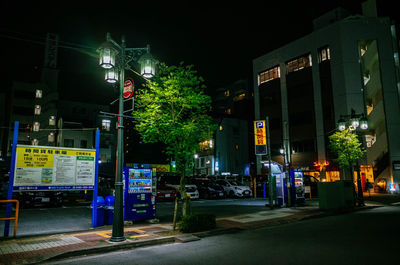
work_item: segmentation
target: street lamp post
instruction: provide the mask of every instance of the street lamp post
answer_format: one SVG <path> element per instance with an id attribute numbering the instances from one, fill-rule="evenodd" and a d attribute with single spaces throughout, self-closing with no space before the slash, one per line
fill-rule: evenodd
<path id="1" fill-rule="evenodd" d="M 338 122 L 338 129 L 341 131 L 345 130 L 348 123 L 350 123 L 349 130 L 354 131 L 357 135 L 359 138 L 360 134 L 359 129 L 364 131 L 368 129 L 368 122 L 364 114 L 356 114 L 353 108 L 350 115 L 340 115 L 340 118 Z M 359 160 L 357 159 L 356 163 L 357 177 L 357 181 L 358 205 L 360 206 L 364 206 L 364 202 L 363 195 L 361 179 L 360 173 L 360 169 Z M 353 172 L 353 169 L 351 171 Z M 354 176 L 353 179 L 354 181 Z"/>
<path id="2" fill-rule="evenodd" d="M 122 177 L 123 163 L 123 127 L 124 101 L 123 94 L 125 74 L 125 69 L 132 69 L 129 65 L 130 61 L 134 60 L 137 55 L 143 54 L 139 61 L 141 75 L 146 78 L 150 78 L 154 76 L 155 72 L 155 62 L 150 53 L 150 48 L 148 44 L 146 48 L 127 48 L 126 45 L 124 36 L 122 36 L 121 44 L 116 43 L 111 37 L 110 33 L 107 33 L 106 38 L 106 42 L 99 48 L 100 58 L 99 64 L 106 69 L 105 80 L 110 83 L 115 83 L 119 80 L 119 103 L 118 124 L 117 153 L 117 163 L 115 187 L 115 197 L 112 236 L 109 241 L 118 242 L 125 240 L 124 233 L 123 200 L 123 181 Z"/>

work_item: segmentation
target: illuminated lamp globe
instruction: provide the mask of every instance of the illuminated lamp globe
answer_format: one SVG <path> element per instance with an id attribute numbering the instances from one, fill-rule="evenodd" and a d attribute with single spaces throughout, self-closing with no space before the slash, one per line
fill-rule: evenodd
<path id="1" fill-rule="evenodd" d="M 368 129 L 368 122 L 366 118 L 362 118 L 360 121 L 360 127 L 363 131 L 364 130 Z"/>
<path id="2" fill-rule="evenodd" d="M 346 129 L 346 124 L 345 120 L 341 119 L 339 119 L 338 122 L 338 130 L 342 131 Z"/>
<path id="3" fill-rule="evenodd" d="M 357 128 L 359 125 L 360 124 L 358 118 L 354 118 L 350 120 L 351 124 L 354 128 Z"/>
<path id="4" fill-rule="evenodd" d="M 114 67 L 115 67 L 115 61 L 117 53 L 117 50 L 113 48 L 111 44 L 108 42 L 104 42 L 98 50 L 99 54 L 99 65 L 104 68 L 106 69 L 110 69 Z"/>
<path id="5" fill-rule="evenodd" d="M 140 65 L 140 73 L 143 77 L 147 78 L 151 78 L 154 77 L 155 73 L 155 66 L 156 62 L 152 55 L 151 55 L 149 51 L 146 52 L 146 53 L 142 55 L 138 61 L 138 62 Z"/>
<path id="6" fill-rule="evenodd" d="M 112 69 L 106 69 L 105 74 L 105 80 L 109 83 L 116 83 L 118 80 L 118 73 L 115 68 L 110 68 Z"/>

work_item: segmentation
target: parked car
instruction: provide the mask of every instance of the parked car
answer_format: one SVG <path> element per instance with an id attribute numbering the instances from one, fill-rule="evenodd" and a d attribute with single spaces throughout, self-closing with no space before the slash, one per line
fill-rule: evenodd
<path id="1" fill-rule="evenodd" d="M 180 176 L 169 176 L 167 177 L 162 178 L 159 180 L 160 186 L 162 182 L 165 186 L 174 188 L 176 191 L 178 197 L 180 197 L 179 189 L 180 187 Z M 196 185 L 192 184 L 191 180 L 190 178 L 186 178 L 186 182 L 185 186 L 186 192 L 191 199 L 199 199 L 199 193 Z"/>
<path id="2" fill-rule="evenodd" d="M 62 205 L 63 201 L 63 192 L 61 191 L 27 191 L 25 192 L 21 192 L 17 193 L 17 196 L 16 196 L 20 203 L 21 207 L 26 207 L 26 208 L 30 207 L 39 206 L 46 206 L 59 207 Z"/>
<path id="3" fill-rule="evenodd" d="M 198 178 L 200 179 L 195 179 L 194 182 L 196 185 L 198 189 L 200 198 L 208 199 L 212 199 L 225 198 L 226 196 L 225 192 L 223 187 L 215 182 L 207 178 Z"/>
<path id="4" fill-rule="evenodd" d="M 318 197 L 318 184 L 319 180 L 314 177 L 310 175 L 303 175 L 303 182 L 304 186 L 310 186 L 311 196 L 312 197 Z"/>
<path id="5" fill-rule="evenodd" d="M 175 199 L 177 195 L 176 189 L 165 185 L 159 185 L 161 186 L 157 186 L 156 200 L 159 201 L 170 201 L 175 200 Z"/>
<path id="6" fill-rule="evenodd" d="M 226 194 L 231 197 L 250 197 L 252 196 L 252 192 L 249 186 L 246 186 L 236 181 L 218 180 L 217 179 L 217 184 L 221 185 L 224 189 Z"/>

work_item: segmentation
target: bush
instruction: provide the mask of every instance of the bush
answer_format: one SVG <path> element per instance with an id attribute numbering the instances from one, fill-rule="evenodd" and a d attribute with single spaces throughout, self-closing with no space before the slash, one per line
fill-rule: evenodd
<path id="1" fill-rule="evenodd" d="M 184 216 L 179 224 L 179 230 L 183 232 L 196 232 L 203 231 L 215 228 L 216 226 L 216 218 L 214 214 L 204 213 L 195 213 Z"/>

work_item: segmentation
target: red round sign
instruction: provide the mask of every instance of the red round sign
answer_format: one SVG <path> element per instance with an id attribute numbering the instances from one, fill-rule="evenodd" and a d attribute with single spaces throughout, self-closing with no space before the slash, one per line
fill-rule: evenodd
<path id="1" fill-rule="evenodd" d="M 124 83 L 123 95 L 125 99 L 129 99 L 133 96 L 134 88 L 134 81 L 131 79 L 126 79 Z"/>

